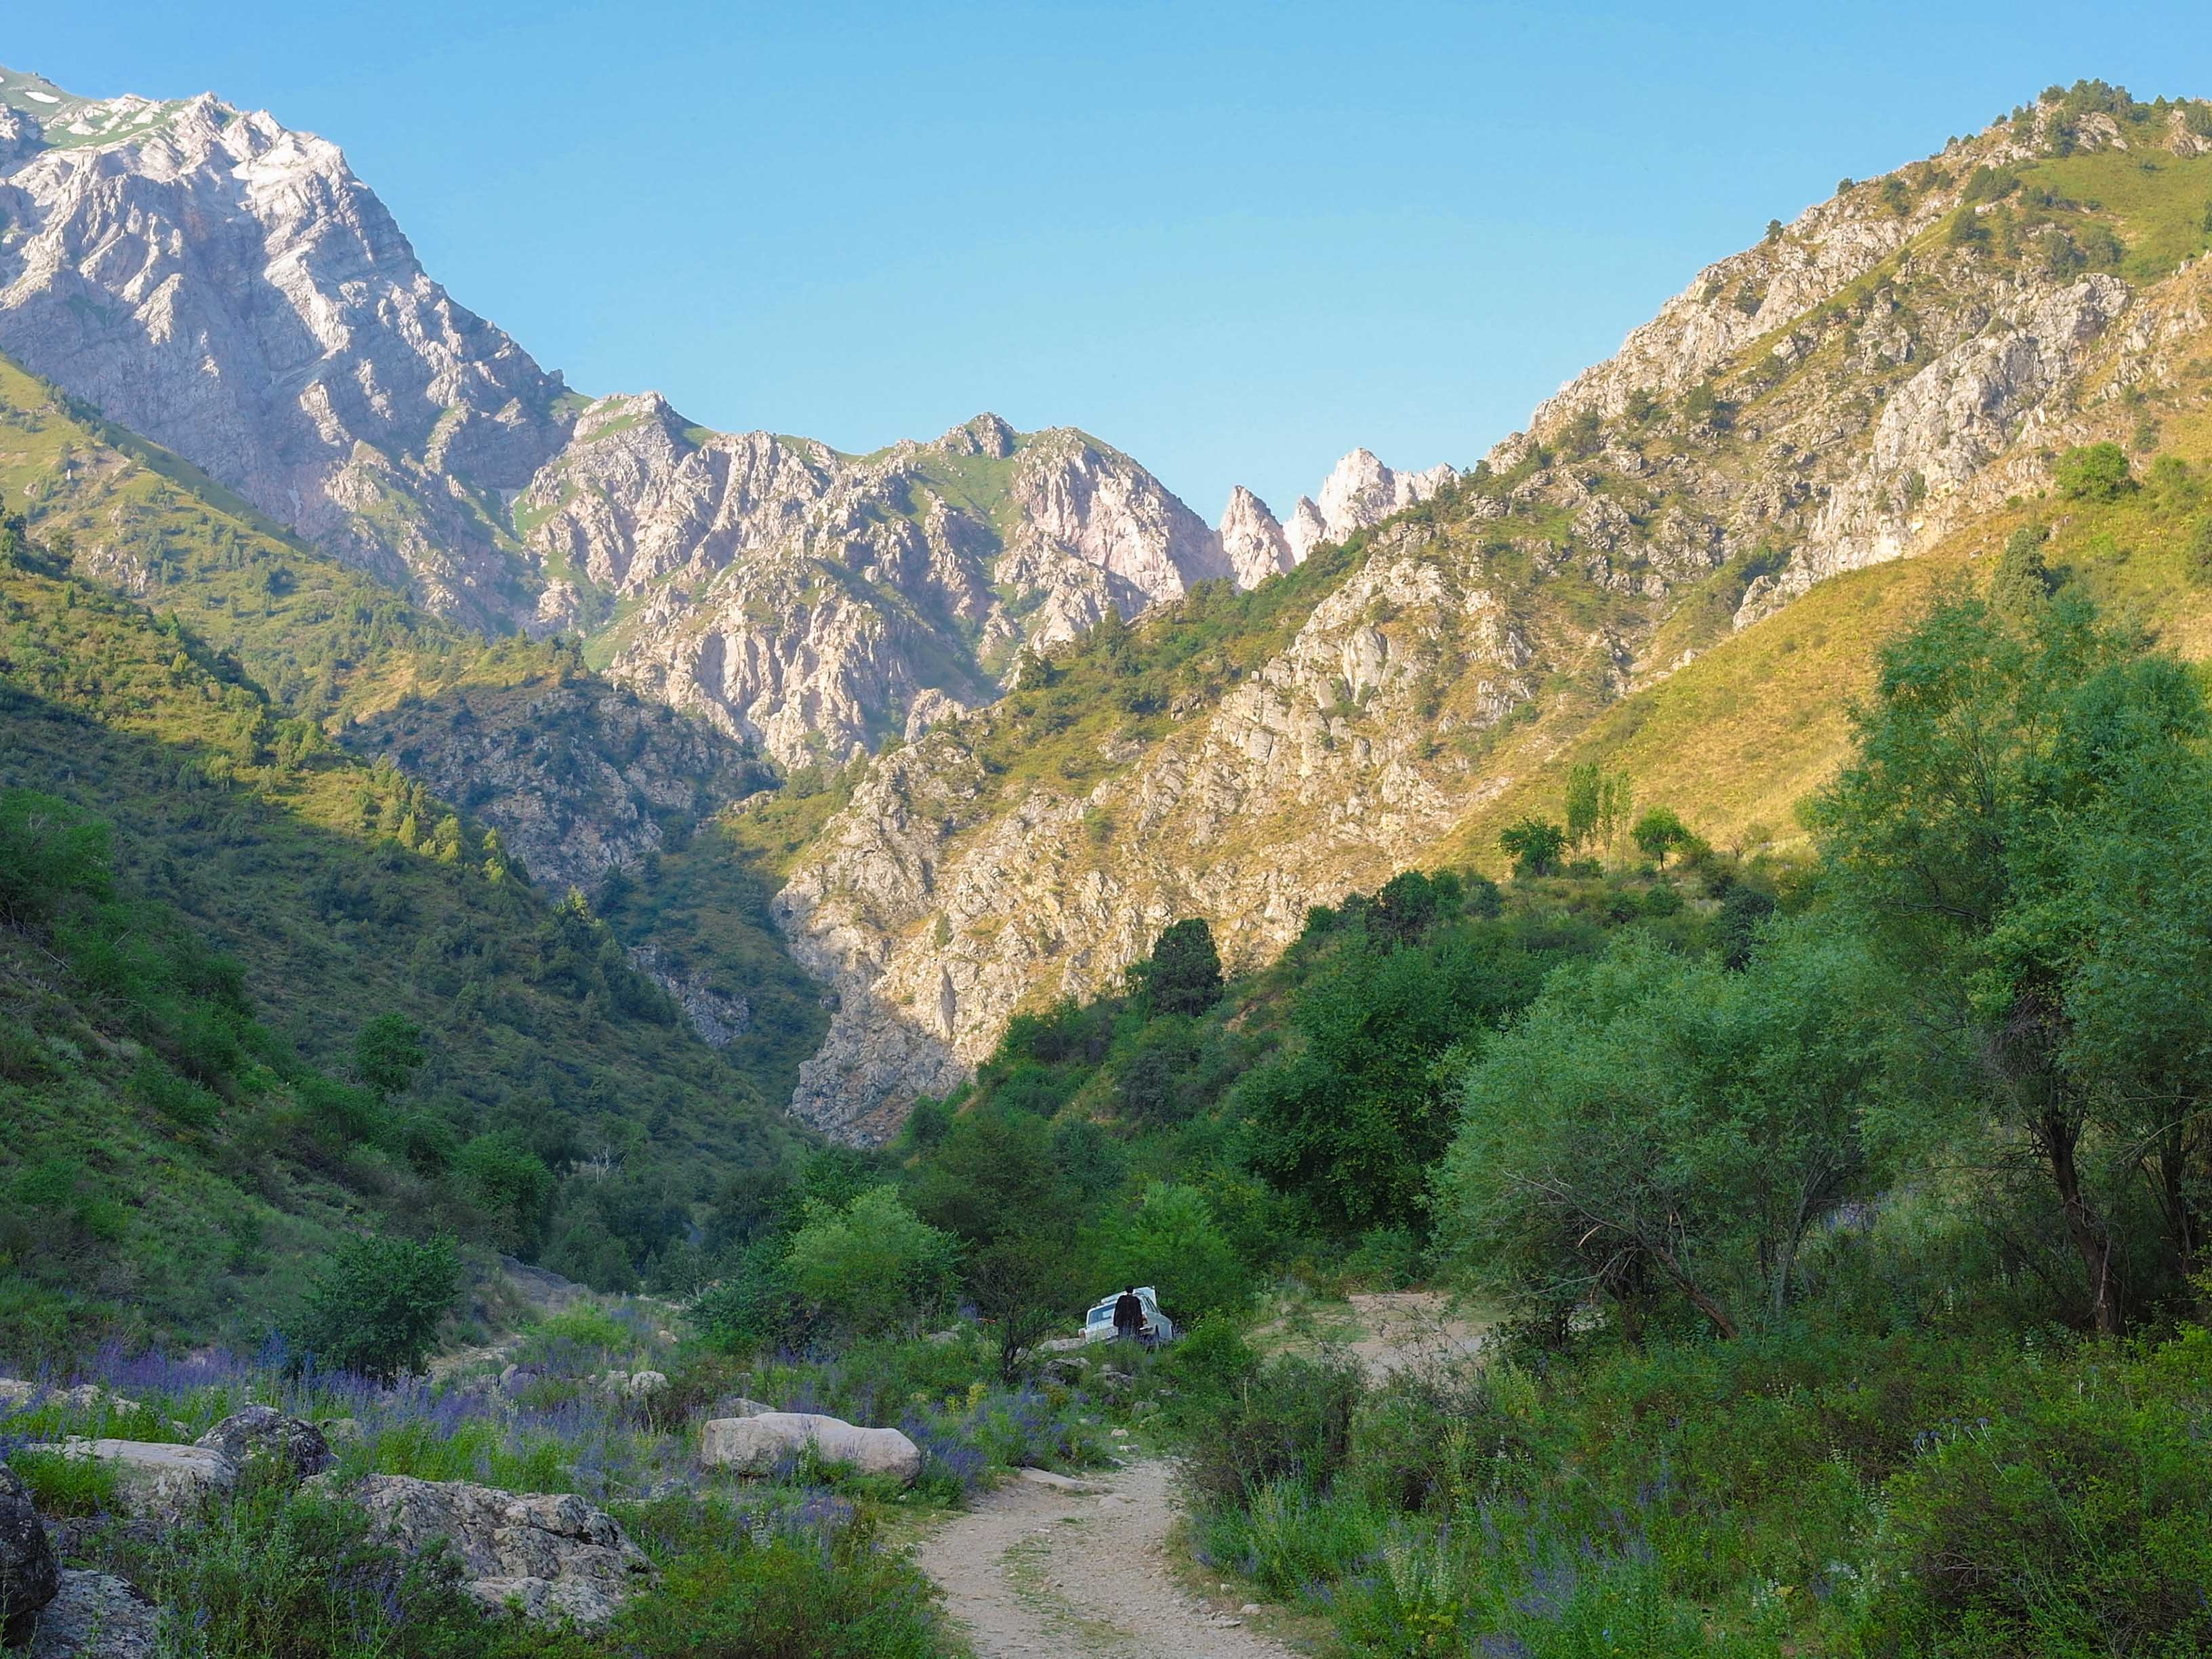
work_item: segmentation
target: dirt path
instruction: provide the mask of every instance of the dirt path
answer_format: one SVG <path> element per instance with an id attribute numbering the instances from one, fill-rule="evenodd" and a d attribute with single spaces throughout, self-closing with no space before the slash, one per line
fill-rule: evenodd
<path id="1" fill-rule="evenodd" d="M 1168 1462 L 1153 1458 L 1079 1484 L 1036 1475 L 1009 1481 L 946 1523 L 917 1548 L 916 1561 L 945 1591 L 947 1609 L 984 1659 L 1291 1659 L 1291 1650 L 1224 1607 L 1210 1607 L 1183 1590 L 1166 1540 L 1176 1517 Z M 1375 1380 L 1407 1367 L 1467 1359 L 1480 1352 L 1485 1322 L 1438 1293 L 1407 1291 L 1358 1295 L 1305 1320 L 1285 1346 L 1328 1347 L 1352 1354 Z"/>
<path id="2" fill-rule="evenodd" d="M 1349 1352 L 1376 1379 L 1413 1366 L 1449 1363 L 1473 1358 L 1481 1350 L 1484 1327 L 1444 1297 L 1426 1291 L 1355 1294 L 1349 1298 L 1354 1320 L 1364 1334 L 1348 1342 Z"/>
<path id="3" fill-rule="evenodd" d="M 1018 1478 L 989 1493 L 919 1546 L 916 1560 L 945 1590 L 948 1610 L 983 1659 L 1291 1659 L 1292 1650 L 1254 1631 L 1237 1614 L 1207 1607 L 1180 1589 L 1166 1540 L 1176 1516 L 1168 1462 L 1150 1459 L 1067 1490 Z"/>

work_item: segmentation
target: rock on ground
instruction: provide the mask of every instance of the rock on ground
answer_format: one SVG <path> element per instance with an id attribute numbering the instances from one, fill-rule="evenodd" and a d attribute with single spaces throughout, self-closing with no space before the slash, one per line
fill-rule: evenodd
<path id="1" fill-rule="evenodd" d="M 832 1417 L 811 1413 L 768 1412 L 752 1415 L 708 1421 L 702 1427 L 702 1458 L 706 1464 L 729 1468 L 744 1475 L 767 1476 L 811 1446 L 822 1461 L 851 1465 L 863 1474 L 888 1475 L 908 1485 L 920 1474 L 921 1453 L 905 1434 L 894 1429 L 860 1427 Z"/>
<path id="2" fill-rule="evenodd" d="M 115 1395 L 96 1384 L 86 1383 L 66 1389 L 54 1389 L 40 1382 L 0 1377 L 0 1410 L 13 1411 L 40 1405 L 53 1405 L 80 1411 L 104 1407 L 112 1414 L 120 1415 L 137 1412 L 140 1403 Z"/>
<path id="3" fill-rule="evenodd" d="M 116 1465 L 120 1479 L 119 1502 L 127 1513 L 137 1518 L 161 1522 L 176 1521 L 194 1508 L 204 1493 L 227 1490 L 236 1482 L 237 1467 L 220 1452 L 204 1447 L 106 1438 L 91 1439 L 72 1437 L 62 1443 L 35 1445 L 29 1449 L 73 1457 L 95 1458 Z"/>
<path id="4" fill-rule="evenodd" d="M 157 1650 L 158 1609 L 143 1600 L 125 1580 L 105 1572 L 64 1570 L 58 1594 L 37 1616 L 22 1659 L 151 1659 Z"/>
<path id="5" fill-rule="evenodd" d="M 27 1486 L 10 1471 L 0 1465 L 0 1631 L 12 1634 L 21 1630 L 25 1620 L 53 1600 L 60 1583 L 59 1568 Z"/>
<path id="6" fill-rule="evenodd" d="M 514 1494 L 471 1483 L 428 1481 L 394 1475 L 370 1475 L 343 1490 L 404 1549 L 427 1550 L 442 1538 L 462 1565 L 466 1592 L 491 1609 L 515 1606 L 533 1620 L 565 1617 L 588 1626 L 609 1620 L 631 1591 L 643 1588 L 653 1571 L 649 1562 L 612 1518 L 574 1495 Z"/>
<path id="7" fill-rule="evenodd" d="M 215 1451 L 234 1465 L 241 1467 L 254 1457 L 273 1457 L 285 1465 L 297 1480 L 319 1474 L 335 1461 L 325 1435 L 315 1425 L 257 1404 L 226 1418 L 194 1443 L 200 1449 Z"/>

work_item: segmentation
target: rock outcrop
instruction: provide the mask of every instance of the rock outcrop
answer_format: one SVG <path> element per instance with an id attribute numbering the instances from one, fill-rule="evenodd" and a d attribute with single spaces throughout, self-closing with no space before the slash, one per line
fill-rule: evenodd
<path id="1" fill-rule="evenodd" d="M 1230 569 L 1217 535 L 1132 459 L 1077 431 L 1018 434 L 994 416 L 981 416 L 929 444 L 903 443 L 860 459 L 762 433 L 729 438 L 690 428 L 658 400 L 632 400 L 605 423 L 588 411 L 572 450 L 547 471 L 517 508 L 542 556 L 578 574 L 578 592 L 637 607 L 611 628 L 611 675 L 796 767 L 823 753 L 840 761 L 906 731 L 914 711 L 956 712 L 991 699 L 1019 648 L 1072 638 L 1110 611 L 1125 617 Z"/>
<path id="2" fill-rule="evenodd" d="M 1297 562 L 1284 529 L 1265 502 L 1240 484 L 1234 489 L 1217 530 L 1224 556 L 1240 586 L 1250 587 L 1271 575 L 1291 570 Z"/>
<path id="3" fill-rule="evenodd" d="M 27 1627 L 30 1617 L 52 1602 L 61 1585 L 60 1568 L 27 1486 L 13 1472 L 0 1465 L 0 1639 L 15 1642 Z"/>
<path id="4" fill-rule="evenodd" d="M 241 1470 L 256 1459 L 268 1459 L 281 1466 L 290 1480 L 304 1480 L 324 1472 L 336 1460 L 324 1434 L 314 1425 L 264 1405 L 253 1405 L 222 1419 L 193 1443 L 198 1449 L 212 1451 Z"/>
<path id="5" fill-rule="evenodd" d="M 343 745 L 365 758 L 385 759 L 472 815 L 497 826 L 511 855 L 520 858 L 538 887 L 556 895 L 570 887 L 593 892 L 613 868 L 630 869 L 665 844 L 664 821 L 674 817 L 697 819 L 774 781 L 747 746 L 702 722 L 587 676 L 507 687 L 464 686 L 398 706 L 343 732 Z"/>
<path id="6" fill-rule="evenodd" d="M 238 1467 L 221 1451 L 206 1447 L 116 1439 L 72 1437 L 60 1443 L 32 1446 L 31 1449 L 70 1457 L 97 1460 L 111 1466 L 118 1476 L 118 1500 L 124 1511 L 134 1517 L 160 1523 L 174 1522 L 192 1512 L 206 1496 L 228 1490 L 237 1483 Z"/>
<path id="7" fill-rule="evenodd" d="M 920 1474 L 921 1452 L 906 1435 L 896 1429 L 862 1427 L 823 1414 L 760 1411 L 748 1415 L 709 1420 L 702 1426 L 702 1462 L 743 1475 L 763 1478 L 789 1469 L 809 1449 L 823 1462 L 848 1465 L 864 1474 L 884 1476 L 908 1485 Z"/>
<path id="8" fill-rule="evenodd" d="M 22 1659 L 152 1659 L 159 1651 L 160 1610 L 139 1595 L 127 1581 L 106 1571 L 62 1570 L 58 1594 L 34 1617 Z"/>
<path id="9" fill-rule="evenodd" d="M 535 1620 L 568 1620 L 588 1628 L 610 1620 L 629 1595 L 651 1581 L 652 1565 L 613 1519 L 574 1495 L 516 1494 L 465 1482 L 436 1482 L 381 1474 L 367 1476 L 343 1489 L 344 1496 L 362 1506 L 386 1537 L 410 1553 L 426 1550 L 442 1539 L 462 1566 L 465 1592 L 492 1611 L 513 1607 Z"/>

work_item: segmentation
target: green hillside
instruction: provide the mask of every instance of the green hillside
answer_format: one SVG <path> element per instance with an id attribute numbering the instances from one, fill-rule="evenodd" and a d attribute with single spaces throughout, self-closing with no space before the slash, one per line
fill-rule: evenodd
<path id="1" fill-rule="evenodd" d="M 287 716 L 229 659 L 182 626 L 87 581 L 10 530 L 0 586 L 0 785 L 62 802 L 67 824 L 104 823 L 117 905 L 143 908 L 183 957 L 234 961 L 211 981 L 237 1004 L 218 1021 L 193 990 L 176 1013 L 146 1012 L 142 991 L 101 980 L 97 944 L 17 926 L 7 933 L 9 1023 L 38 1046 L 12 1073 L 0 1178 L 24 1195 L 58 1191 L 106 1217 L 75 1255 L 40 1249 L 40 1220 L 21 1208 L 10 1254 L 56 1308 L 120 1320 L 149 1333 L 197 1336 L 283 1318 L 299 1243 L 352 1215 L 414 1232 L 448 1228 L 603 1284 L 623 1285 L 689 1238 L 691 1208 L 723 1173 L 785 1156 L 779 1101 L 692 1036 L 666 995 L 629 967 L 620 940 L 581 903 L 556 904 L 516 879 L 496 836 L 387 765 L 368 766 L 331 744 L 313 721 Z M 337 1084 L 359 1073 L 356 1039 L 369 1020 L 394 1013 L 421 1031 L 423 1059 L 409 1087 L 380 1103 Z M 252 1021 L 234 1068 L 201 1077 L 147 1030 Z M 205 1230 L 224 1216 L 269 1244 L 210 1257 Z M 188 1084 L 216 1091 L 173 1121 L 146 1101 Z M 149 1047 L 176 1075 L 150 1081 Z M 40 845 L 63 830 L 25 830 Z"/>

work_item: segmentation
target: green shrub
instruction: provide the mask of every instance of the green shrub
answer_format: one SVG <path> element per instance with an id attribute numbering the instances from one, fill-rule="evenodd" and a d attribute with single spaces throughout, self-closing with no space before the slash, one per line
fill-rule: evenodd
<path id="1" fill-rule="evenodd" d="M 723 1355 L 744 1353 L 777 1343 L 795 1330 L 798 1315 L 785 1262 L 787 1238 L 773 1234 L 742 1246 L 725 1265 L 720 1278 L 697 1291 L 688 1310 L 693 1327 L 708 1346 Z"/>
<path id="2" fill-rule="evenodd" d="M 501 1632 L 460 1589 L 460 1566 L 441 1545 L 417 1553 L 379 1540 L 366 1513 L 339 1498 L 252 1481 L 232 1498 L 210 1504 L 189 1523 L 125 1546 L 119 1565 L 161 1604 L 190 1611 L 190 1653 L 197 1659 L 471 1659 L 495 1648 Z"/>
<path id="3" fill-rule="evenodd" d="M 56 798 L 26 788 L 0 790 L 0 922 L 25 930 L 42 929 L 51 924 L 70 901 L 80 898 L 105 899 L 110 893 L 108 826 Z"/>
<path id="4" fill-rule="evenodd" d="M 1349 1449 L 1353 1409 L 1359 1393 L 1360 1371 L 1355 1364 L 1286 1356 L 1271 1360 L 1232 1387 L 1217 1409 L 1192 1421 L 1183 1478 L 1202 1503 L 1248 1508 L 1262 1489 L 1279 1481 L 1296 1481 L 1314 1495 L 1326 1494 L 1343 1467 Z"/>
<path id="5" fill-rule="evenodd" d="M 2136 488 L 2124 451 L 2117 443 L 2108 441 L 2069 448 L 2060 455 L 2054 467 L 2054 478 L 2062 495 L 2069 499 L 2110 503 Z"/>
<path id="6" fill-rule="evenodd" d="M 83 1517 L 115 1511 L 121 1486 L 120 1466 L 110 1460 L 89 1457 L 71 1457 L 55 1453 L 21 1450 L 9 1459 L 9 1465 L 30 1490 L 36 1508 L 44 1515 L 55 1517 Z"/>
<path id="7" fill-rule="evenodd" d="M 150 1056 L 139 1063 L 131 1078 L 131 1091 L 144 1104 L 171 1123 L 189 1129 L 211 1128 L 221 1116 L 223 1103 L 220 1097 L 201 1085 L 180 1076 Z"/>
<path id="8" fill-rule="evenodd" d="M 726 1547 L 684 1555 L 670 1564 L 658 1592 L 633 1601 L 610 1632 L 610 1647 L 630 1659 L 936 1659 L 956 1650 L 939 1626 L 928 1581 L 903 1559 L 878 1548 L 872 1527 L 864 1518 L 833 1530 L 824 1546 L 788 1533 L 733 1530 Z M 582 1659 L 604 1649 L 578 1644 L 544 1650 L 561 1659 Z"/>
<path id="9" fill-rule="evenodd" d="M 2212 1449 L 2206 1445 L 2202 1411 L 2179 1411 L 2166 1401 L 2131 1407 L 2106 1394 L 2062 1393 L 2015 1414 L 1946 1425 L 1935 1432 L 1935 1445 L 1889 1486 L 1890 1513 L 1882 1540 L 1885 1590 L 1873 1607 L 1870 1650 L 1878 1656 L 1937 1653 L 1980 1659 L 2018 1654 L 2158 1656 L 2212 1651 L 2212 1613 L 2203 1587 L 2212 1582 Z"/>
<path id="10" fill-rule="evenodd" d="M 878 1335 L 896 1329 L 918 1329 L 941 1315 L 954 1288 L 957 1251 L 953 1237 L 917 1218 L 890 1186 L 866 1190 L 840 1210 L 817 1201 L 807 1204 L 805 1223 L 791 1239 L 784 1265 L 791 1287 L 821 1329 L 853 1336 Z"/>
<path id="11" fill-rule="evenodd" d="M 2212 580 L 2212 514 L 2207 514 L 2197 522 L 2191 532 L 2188 546 L 2188 553 L 2192 574 L 2199 581 Z"/>
<path id="12" fill-rule="evenodd" d="M 1243 1309 L 1250 1293 L 1250 1278 L 1228 1238 L 1217 1224 L 1204 1194 L 1190 1186 L 1157 1182 L 1149 1186 L 1134 1212 L 1121 1218 L 1106 1245 L 1108 1279 L 1120 1285 L 1142 1284 L 1156 1285 L 1169 1316 L 1191 1322 Z"/>
<path id="13" fill-rule="evenodd" d="M 387 1383 L 423 1369 L 440 1324 L 453 1304 L 459 1285 L 459 1263 L 454 1243 L 447 1237 L 421 1243 L 395 1237 L 362 1237 L 341 1243 L 313 1285 L 301 1338 L 319 1367 L 345 1370 Z"/>

